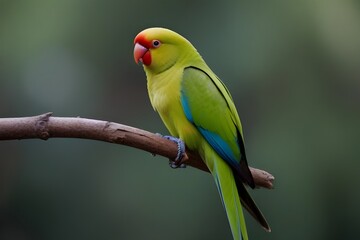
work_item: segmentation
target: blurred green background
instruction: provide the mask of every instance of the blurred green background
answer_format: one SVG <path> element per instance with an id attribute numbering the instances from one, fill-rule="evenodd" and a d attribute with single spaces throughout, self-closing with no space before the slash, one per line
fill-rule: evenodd
<path id="1" fill-rule="evenodd" d="M 159 133 L 167 132 L 148 100 L 145 76 L 142 68 L 133 62 L 133 37 L 146 27 L 159 26 L 170 28 L 182 34 L 194 44 L 210 66 L 222 79 L 231 91 L 243 123 L 248 157 L 250 165 L 267 170 L 276 176 L 276 189 L 251 191 L 274 231 L 268 235 L 246 214 L 250 239 L 357 239 L 360 233 L 360 189 L 358 185 L 360 165 L 360 1 L 343 0 L 265 1 L 142 1 L 126 1 L 44 0 L 22 1 L 0 0 L 0 117 L 18 117 L 35 115 L 51 111 L 56 116 L 78 116 L 117 122 Z M 37 239 L 43 240 L 82 239 L 231 239 L 231 234 L 223 208 L 210 175 L 195 169 L 173 170 L 168 167 L 166 159 L 136 149 L 94 141 L 71 139 L 51 139 L 47 141 L 36 140 L 4 141 L 0 143 L 0 240 Z"/>

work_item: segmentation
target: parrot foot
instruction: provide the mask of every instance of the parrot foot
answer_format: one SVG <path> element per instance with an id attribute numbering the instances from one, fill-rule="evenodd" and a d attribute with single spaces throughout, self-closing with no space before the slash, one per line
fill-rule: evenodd
<path id="1" fill-rule="evenodd" d="M 179 168 L 186 168 L 186 166 L 182 161 L 185 155 L 185 146 L 184 142 L 180 139 L 172 136 L 163 136 L 163 138 L 167 139 L 177 144 L 178 150 L 175 160 L 169 160 L 169 166 L 174 169 Z"/>

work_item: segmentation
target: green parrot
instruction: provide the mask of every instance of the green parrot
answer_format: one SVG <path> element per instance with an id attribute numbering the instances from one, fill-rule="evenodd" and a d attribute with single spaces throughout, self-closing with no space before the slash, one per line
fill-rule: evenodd
<path id="1" fill-rule="evenodd" d="M 199 153 L 202 159 L 209 169 L 214 179 L 224 207 L 226 212 L 232 233 L 234 239 L 248 239 L 246 227 L 242 206 L 259 222 L 264 229 L 270 232 L 270 228 L 266 220 L 245 188 L 244 183 L 254 189 L 255 184 L 248 166 L 245 152 L 242 125 L 230 93 L 224 84 L 213 72 L 208 66 L 193 45 L 186 39 L 177 33 L 166 28 L 148 28 L 139 33 L 134 40 L 134 56 L 136 63 L 142 62 L 146 74 L 148 93 L 152 106 L 159 114 L 170 133 L 175 138 L 170 138 L 178 143 L 179 154 L 173 165 L 179 166 L 184 149 L 183 144 L 188 148 Z"/>

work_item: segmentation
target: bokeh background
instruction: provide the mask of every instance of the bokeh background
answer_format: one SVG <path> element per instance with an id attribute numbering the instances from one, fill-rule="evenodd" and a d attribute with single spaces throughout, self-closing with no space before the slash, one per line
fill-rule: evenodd
<path id="1" fill-rule="evenodd" d="M 231 91 L 243 123 L 248 157 L 250 165 L 267 170 L 276 176 L 276 188 L 272 190 L 256 190 L 251 192 L 272 226 L 273 232 L 269 234 L 263 231 L 250 216 L 246 215 L 250 239 L 358 239 L 360 232 L 360 189 L 359 185 L 360 153 L 360 3 L 354 0 L 254 1 L 177 1 L 69 0 L 60 1 L 48 0 L 19 1 L 1 0 L 0 5 L 0 117 L 31 116 L 51 111 L 57 116 L 78 116 L 117 122 L 159 133 L 167 132 L 149 103 L 144 71 L 133 62 L 133 38 L 142 29 L 153 26 L 168 27 L 182 34 L 194 44 L 210 66 L 223 80 Z M 173 170 L 168 167 L 166 159 L 132 148 L 94 141 L 71 139 L 51 139 L 47 141 L 36 140 L 4 141 L 0 142 L 0 240 L 121 239 L 231 239 L 230 229 L 213 181 L 210 175 L 195 169 Z"/>

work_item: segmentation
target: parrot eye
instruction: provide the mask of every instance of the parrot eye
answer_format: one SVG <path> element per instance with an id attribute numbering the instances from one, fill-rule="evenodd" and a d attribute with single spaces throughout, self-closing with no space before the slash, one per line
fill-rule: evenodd
<path id="1" fill-rule="evenodd" d="M 161 44 L 159 40 L 153 40 L 152 43 L 152 45 L 154 48 L 158 48 Z"/>

